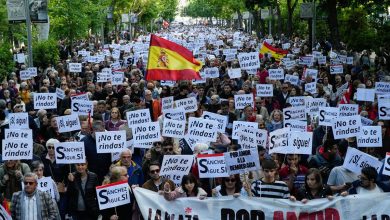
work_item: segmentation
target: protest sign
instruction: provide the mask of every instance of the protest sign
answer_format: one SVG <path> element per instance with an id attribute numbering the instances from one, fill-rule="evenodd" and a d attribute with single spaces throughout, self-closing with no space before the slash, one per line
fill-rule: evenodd
<path id="1" fill-rule="evenodd" d="M 284 79 L 284 69 L 269 69 L 268 71 L 270 81 L 271 80 L 280 80 Z"/>
<path id="2" fill-rule="evenodd" d="M 290 104 L 294 107 L 300 107 L 300 106 L 304 107 L 306 106 L 305 104 L 305 100 L 306 100 L 305 96 L 296 96 L 292 97 L 288 97 L 290 98 L 288 99 Z"/>
<path id="3" fill-rule="evenodd" d="M 9 128 L 14 129 L 27 129 L 29 128 L 29 124 L 28 113 L 21 112 L 19 113 L 9 113 Z"/>
<path id="4" fill-rule="evenodd" d="M 30 71 L 26 70 L 21 70 L 19 74 L 20 74 L 20 80 L 24 81 L 25 80 L 31 79 L 32 78 L 30 74 Z"/>
<path id="5" fill-rule="evenodd" d="M 385 175 L 390 176 L 390 152 L 387 152 L 386 155 L 386 157 L 384 161 L 384 166 L 382 174 Z"/>
<path id="6" fill-rule="evenodd" d="M 311 132 L 291 132 L 288 138 L 289 138 L 288 141 L 289 145 L 284 153 L 291 154 L 300 154 L 311 155 L 312 153 L 312 143 L 313 133 Z"/>
<path id="7" fill-rule="evenodd" d="M 30 129 L 5 129 L 4 139 L 20 139 L 29 140 L 33 140 L 32 130 Z"/>
<path id="8" fill-rule="evenodd" d="M 305 92 L 309 93 L 310 94 L 316 94 L 317 92 L 316 88 L 317 84 L 316 82 L 312 82 L 310 83 L 306 83 L 305 86 Z"/>
<path id="9" fill-rule="evenodd" d="M 164 112 L 169 109 L 173 109 L 174 107 L 174 97 L 172 96 L 168 96 L 170 97 L 165 97 L 161 99 L 162 112 Z"/>
<path id="10" fill-rule="evenodd" d="M 97 75 L 97 80 L 98 84 L 100 82 L 106 82 L 111 81 L 111 75 L 113 75 L 109 72 L 105 72 L 101 71 L 103 72 L 98 72 Z"/>
<path id="11" fill-rule="evenodd" d="M 150 112 L 149 109 L 141 109 L 139 110 L 126 112 L 126 116 L 129 128 L 131 128 L 136 125 L 151 122 Z"/>
<path id="12" fill-rule="evenodd" d="M 313 66 L 314 58 L 313 56 L 301 56 L 303 57 L 299 57 L 298 64 L 300 65 L 309 66 L 307 67 Z"/>
<path id="13" fill-rule="evenodd" d="M 390 93 L 390 83 L 386 82 L 375 82 L 375 92 L 378 94 Z"/>
<path id="14" fill-rule="evenodd" d="M 165 118 L 163 122 L 163 129 L 162 136 L 167 137 L 179 138 L 183 138 L 185 134 L 185 131 L 186 121 L 180 120 L 174 120 Z"/>
<path id="15" fill-rule="evenodd" d="M 293 107 L 283 108 L 283 119 L 286 120 L 306 120 L 306 108 L 302 106 L 300 107 Z"/>
<path id="16" fill-rule="evenodd" d="M 390 99 L 378 99 L 378 113 L 379 119 L 386 120 L 390 120 Z"/>
<path id="17" fill-rule="evenodd" d="M 347 89 L 348 91 L 349 85 L 349 83 L 347 82 L 338 88 L 337 89 L 335 95 L 337 97 L 341 96 Z"/>
<path id="18" fill-rule="evenodd" d="M 218 126 L 217 129 L 218 132 L 225 133 L 226 127 L 228 122 L 228 118 L 227 116 L 214 113 L 206 111 L 203 111 L 202 115 L 201 117 L 208 120 L 216 121 Z"/>
<path id="19" fill-rule="evenodd" d="M 261 146 L 265 148 L 266 148 L 268 143 L 267 144 L 268 138 L 268 131 L 263 129 L 257 129 L 256 135 L 256 139 L 257 145 Z"/>
<path id="20" fill-rule="evenodd" d="M 361 122 L 363 126 L 369 126 L 373 124 L 373 121 L 365 117 L 361 116 Z"/>
<path id="21" fill-rule="evenodd" d="M 184 111 L 185 113 L 197 111 L 198 107 L 196 98 L 194 97 L 189 97 L 191 98 L 179 99 L 181 100 L 176 100 L 175 103 L 176 108 L 184 108 Z"/>
<path id="22" fill-rule="evenodd" d="M 197 159 L 199 175 L 200 178 L 213 178 L 224 177 L 228 177 L 229 175 L 227 172 L 225 161 L 225 158 L 223 153 L 219 153 L 221 154 L 199 154 L 197 155 Z"/>
<path id="23" fill-rule="evenodd" d="M 361 170 L 362 168 L 370 166 L 376 169 L 378 173 L 379 173 L 383 163 L 376 158 L 370 155 L 349 146 L 344 160 L 343 167 L 357 174 L 361 174 Z"/>
<path id="24" fill-rule="evenodd" d="M 318 115 L 320 106 L 321 107 L 325 107 L 327 103 L 325 99 L 323 98 L 316 98 L 306 97 L 305 99 L 306 113 L 310 115 L 310 116 L 317 115 Z"/>
<path id="25" fill-rule="evenodd" d="M 307 121 L 295 120 L 284 120 L 283 123 L 285 128 L 290 128 L 291 132 L 292 131 L 306 132 L 307 130 Z"/>
<path id="26" fill-rule="evenodd" d="M 318 64 L 321 65 L 325 65 L 326 63 L 326 56 L 321 56 L 317 58 Z"/>
<path id="27" fill-rule="evenodd" d="M 256 128 L 249 128 L 241 127 L 238 132 L 239 137 L 238 142 L 238 144 L 240 144 L 242 149 L 247 149 L 256 148 L 257 146 L 257 133 L 258 129 Z"/>
<path id="28" fill-rule="evenodd" d="M 243 109 L 248 105 L 253 107 L 254 106 L 253 95 L 254 94 L 244 94 L 240 95 L 234 95 L 235 107 L 235 109 Z"/>
<path id="29" fill-rule="evenodd" d="M 186 117 L 185 114 L 184 109 L 182 106 L 181 108 L 177 108 L 166 110 L 163 114 L 164 118 L 175 120 L 181 120 L 186 121 Z"/>
<path id="30" fill-rule="evenodd" d="M 80 115 L 93 116 L 93 103 L 92 101 L 78 100 L 74 100 L 76 101 L 72 101 L 71 108 L 71 112 L 75 114 Z"/>
<path id="31" fill-rule="evenodd" d="M 164 86 L 173 87 L 175 85 L 175 81 L 165 80 L 161 80 L 160 84 L 162 85 L 160 86 Z"/>
<path id="32" fill-rule="evenodd" d="M 365 101 L 374 102 L 375 96 L 375 89 L 369 89 L 361 88 L 357 88 L 357 99 L 355 100 L 360 101 Z"/>
<path id="33" fill-rule="evenodd" d="M 215 142 L 217 137 L 217 134 L 218 122 L 211 120 L 202 119 L 200 118 L 191 117 L 189 118 L 188 127 L 188 137 L 205 141 Z"/>
<path id="34" fill-rule="evenodd" d="M 320 107 L 319 110 L 319 125 L 326 126 L 332 126 L 332 122 L 334 119 L 339 117 L 339 108 L 333 107 Z"/>
<path id="35" fill-rule="evenodd" d="M 332 59 L 331 57 L 330 61 L 330 65 L 332 66 L 336 65 L 341 66 L 342 63 L 340 59 L 338 58 L 334 58 Z"/>
<path id="36" fill-rule="evenodd" d="M 232 54 L 237 54 L 237 49 L 223 49 L 223 55 Z"/>
<path id="37" fill-rule="evenodd" d="M 118 71 L 113 71 L 111 77 L 111 84 L 114 85 L 122 85 L 124 80 L 124 72 Z"/>
<path id="38" fill-rule="evenodd" d="M 40 177 L 42 178 L 38 179 L 37 189 L 43 192 L 46 192 L 50 194 L 53 200 L 54 198 L 55 200 L 54 186 L 54 182 L 51 177 Z"/>
<path id="39" fill-rule="evenodd" d="M 283 43 L 282 45 L 282 49 L 284 49 L 285 50 L 290 48 L 291 44 L 289 43 Z"/>
<path id="40" fill-rule="evenodd" d="M 119 206 L 130 203 L 130 191 L 127 179 L 126 181 L 122 181 L 96 187 L 96 193 L 100 210 L 104 210 L 105 209 Z"/>
<path id="41" fill-rule="evenodd" d="M 360 116 L 346 116 L 348 117 L 337 118 L 333 120 L 332 128 L 334 137 L 336 139 L 341 139 L 350 137 L 354 137 L 360 135 L 360 133 L 361 121 Z"/>
<path id="42" fill-rule="evenodd" d="M 56 93 L 34 93 L 34 109 L 38 110 L 41 109 L 56 109 L 57 107 L 57 98 Z"/>
<path id="43" fill-rule="evenodd" d="M 358 111 L 359 107 L 358 104 L 339 104 L 339 117 L 343 117 L 350 116 L 358 115 Z"/>
<path id="44" fill-rule="evenodd" d="M 343 72 L 343 65 L 331 65 L 330 68 L 330 74 L 342 74 Z"/>
<path id="45" fill-rule="evenodd" d="M 2 142 L 2 159 L 3 161 L 10 160 L 31 160 L 33 157 L 33 143 L 32 139 L 3 139 Z"/>
<path id="46" fill-rule="evenodd" d="M 161 168 L 160 175 L 163 178 L 172 180 L 176 185 L 180 185 L 183 176 L 188 174 L 189 173 L 193 163 L 194 157 L 193 155 L 164 155 Z"/>
<path id="47" fill-rule="evenodd" d="M 284 82 L 289 82 L 293 85 L 298 85 L 299 83 L 299 77 L 294 75 L 286 74 L 285 77 Z"/>
<path id="48" fill-rule="evenodd" d="M 287 128 L 278 129 L 272 132 L 270 132 L 269 137 L 269 153 L 284 153 L 286 149 L 288 146 L 288 139 L 290 131 L 290 128 L 287 127 Z"/>
<path id="49" fill-rule="evenodd" d="M 381 126 L 362 126 L 361 129 L 360 134 L 357 138 L 357 146 L 360 147 L 382 147 L 382 133 Z"/>
<path id="50" fill-rule="evenodd" d="M 271 84 L 257 84 L 256 87 L 256 96 L 259 97 L 273 97 L 273 85 Z"/>
<path id="51" fill-rule="evenodd" d="M 30 72 L 30 77 L 34 77 L 37 76 L 38 72 L 38 71 L 37 67 L 30 67 L 26 69 Z"/>
<path id="52" fill-rule="evenodd" d="M 219 76 L 219 69 L 217 67 L 213 67 L 211 68 L 206 68 L 204 69 L 205 77 L 206 78 L 218 78 Z"/>
<path id="53" fill-rule="evenodd" d="M 97 153 L 105 153 L 120 152 L 124 150 L 126 146 L 126 131 L 122 130 L 120 131 L 111 131 L 99 132 L 95 132 Z"/>
<path id="54" fill-rule="evenodd" d="M 242 173 L 249 171 L 259 170 L 260 168 L 260 162 L 259 162 L 257 149 L 244 149 L 246 150 L 241 150 L 237 151 L 229 152 L 224 153 L 227 171 L 230 175 L 232 175 Z"/>
<path id="55" fill-rule="evenodd" d="M 111 153 L 111 162 L 119 161 L 120 157 L 121 152 L 115 152 Z M 133 139 L 126 141 L 126 148 L 130 149 L 133 153 L 134 151 L 134 144 Z M 150 148 L 153 144 L 154 143 L 150 142 L 150 146 L 146 148 Z M 138 147 L 141 148 L 142 148 L 142 147 Z M 139 146 L 139 144 L 137 145 Z"/>
<path id="56" fill-rule="evenodd" d="M 86 161 L 85 151 L 84 142 L 62 142 L 54 144 L 56 161 L 57 164 L 68 164 L 85 163 Z"/>
<path id="57" fill-rule="evenodd" d="M 59 88 L 56 88 L 56 92 L 57 98 L 62 100 L 63 99 L 65 98 L 65 91 Z"/>
<path id="58" fill-rule="evenodd" d="M 314 82 L 318 82 L 317 81 L 318 70 L 316 69 L 307 69 L 309 68 L 305 69 L 304 76 L 306 77 L 310 77 L 315 80 L 314 81 Z"/>
<path id="59" fill-rule="evenodd" d="M 346 62 L 346 64 L 351 65 L 353 64 L 353 57 L 347 57 Z"/>
<path id="60" fill-rule="evenodd" d="M 72 114 L 71 115 L 61 116 L 56 117 L 56 120 L 59 132 L 62 133 L 67 132 L 80 130 L 81 128 L 79 119 L 78 115 Z"/>
<path id="61" fill-rule="evenodd" d="M 71 97 L 71 102 L 77 101 L 77 100 L 81 101 L 82 100 L 89 101 L 89 98 L 87 93 L 81 93 L 83 94 L 73 95 Z"/>
<path id="62" fill-rule="evenodd" d="M 259 68 L 260 67 L 260 63 L 259 56 L 258 52 L 252 52 L 248 53 L 239 53 L 237 57 L 238 57 L 239 62 L 241 69 L 245 69 L 244 70 L 248 69 Z"/>
<path id="63" fill-rule="evenodd" d="M 228 69 L 228 74 L 231 79 L 240 78 L 241 76 L 241 69 L 239 68 L 235 68 L 231 69 Z"/>
<path id="64" fill-rule="evenodd" d="M 160 125 L 159 122 L 147 122 L 149 123 L 139 124 L 133 126 L 132 131 L 133 136 L 133 140 L 135 144 L 140 143 L 144 143 L 161 141 Z"/>
<path id="65" fill-rule="evenodd" d="M 74 73 L 78 73 L 82 72 L 82 64 L 80 63 L 69 63 L 69 72 Z"/>
<path id="66" fill-rule="evenodd" d="M 289 70 L 293 68 L 296 64 L 296 62 L 294 61 L 285 61 L 284 63 L 283 61 L 283 66 L 284 64 L 285 68 Z"/>
<path id="67" fill-rule="evenodd" d="M 247 127 L 254 128 L 258 128 L 258 124 L 255 122 L 236 121 L 233 121 L 233 128 L 232 135 L 232 139 L 238 140 L 239 138 L 238 132 L 241 127 Z"/>

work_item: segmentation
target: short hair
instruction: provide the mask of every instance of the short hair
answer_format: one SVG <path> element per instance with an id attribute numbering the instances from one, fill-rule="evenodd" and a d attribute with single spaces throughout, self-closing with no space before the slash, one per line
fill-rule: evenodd
<path id="1" fill-rule="evenodd" d="M 106 105 L 106 101 L 104 100 L 99 100 L 97 104 L 100 105 Z"/>
<path id="2" fill-rule="evenodd" d="M 151 162 L 150 162 L 149 166 L 149 171 L 151 166 L 156 166 L 161 167 L 160 163 L 158 162 L 160 161 L 153 161 Z"/>
<path id="3" fill-rule="evenodd" d="M 110 178 L 110 183 L 118 182 L 120 180 L 121 176 L 121 172 L 122 170 L 126 171 L 127 174 L 127 170 L 126 167 L 122 166 L 114 166 L 111 170 L 110 176 L 109 180 Z"/>
<path id="4" fill-rule="evenodd" d="M 44 168 L 44 164 L 39 160 L 35 160 L 37 161 L 33 161 L 31 164 L 32 171 L 33 170 L 40 168 Z"/>
<path id="5" fill-rule="evenodd" d="M 373 167 L 369 166 L 368 167 L 364 167 L 361 171 L 361 174 L 364 174 L 368 179 L 369 180 L 374 180 L 375 183 L 378 175 L 378 174 L 377 170 Z"/>
<path id="6" fill-rule="evenodd" d="M 29 177 L 33 177 L 36 183 L 38 182 L 38 176 L 34 173 L 28 172 L 30 173 L 26 173 L 23 177 L 23 183 L 25 180 L 25 178 Z"/>
<path id="7" fill-rule="evenodd" d="M 123 154 L 127 152 L 131 153 L 129 154 L 132 155 L 132 151 L 130 149 L 126 148 L 122 150 L 120 154 L 120 156 L 121 158 Z"/>
<path id="8" fill-rule="evenodd" d="M 323 145 L 324 149 L 325 152 L 329 150 L 335 145 L 337 144 L 335 140 L 330 138 L 325 140 Z"/>
<path id="9" fill-rule="evenodd" d="M 277 167 L 277 165 L 275 161 L 271 159 L 266 159 L 262 162 L 261 166 L 262 165 L 263 170 L 266 169 L 276 169 Z"/>
<path id="10" fill-rule="evenodd" d="M 46 143 L 46 147 L 50 146 L 48 145 L 53 145 L 57 143 L 60 143 L 60 141 L 56 139 L 53 138 L 49 139 Z"/>
<path id="11" fill-rule="evenodd" d="M 94 120 L 92 124 L 92 127 L 94 131 L 104 129 L 104 125 L 103 121 L 99 120 Z"/>

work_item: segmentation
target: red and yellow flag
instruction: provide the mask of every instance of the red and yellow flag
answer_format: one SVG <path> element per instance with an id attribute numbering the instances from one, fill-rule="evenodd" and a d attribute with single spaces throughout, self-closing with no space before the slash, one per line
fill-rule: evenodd
<path id="1" fill-rule="evenodd" d="M 288 54 L 288 50 L 284 50 L 279 48 L 272 47 L 271 45 L 264 41 L 262 46 L 260 50 L 260 58 L 262 58 L 266 53 L 271 54 L 271 56 L 275 58 L 276 61 L 281 61 L 279 60 Z"/>
<path id="2" fill-rule="evenodd" d="M 202 67 L 202 63 L 195 59 L 194 58 L 192 52 L 184 47 L 175 43 L 159 37 L 152 35 L 151 36 L 148 61 L 147 66 L 146 80 L 184 80 L 201 79 L 199 72 Z"/>

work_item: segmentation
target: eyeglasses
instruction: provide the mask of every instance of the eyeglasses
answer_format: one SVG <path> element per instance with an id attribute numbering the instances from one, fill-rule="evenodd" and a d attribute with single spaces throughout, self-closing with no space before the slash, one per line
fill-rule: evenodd
<path id="1" fill-rule="evenodd" d="M 157 170 L 150 170 L 151 175 L 152 174 L 159 173 L 160 171 L 160 169 L 155 169 Z"/>
<path id="2" fill-rule="evenodd" d="M 156 142 L 152 144 L 155 146 L 159 145 L 163 145 L 162 144 L 161 142 Z"/>
<path id="3" fill-rule="evenodd" d="M 48 146 L 47 149 L 54 149 L 54 146 Z"/>
<path id="4" fill-rule="evenodd" d="M 173 151 L 173 148 L 165 148 L 162 150 L 167 151 Z"/>
<path id="5" fill-rule="evenodd" d="M 230 179 L 225 179 L 225 182 L 232 182 L 233 183 L 237 181 L 234 179 L 232 179 L 228 178 Z"/>
<path id="6" fill-rule="evenodd" d="M 26 182 L 25 180 L 24 185 L 34 185 L 36 183 L 34 182 Z"/>

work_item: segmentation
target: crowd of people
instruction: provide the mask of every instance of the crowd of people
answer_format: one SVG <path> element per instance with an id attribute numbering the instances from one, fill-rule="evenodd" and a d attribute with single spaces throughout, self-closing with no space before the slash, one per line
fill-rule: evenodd
<path id="1" fill-rule="evenodd" d="M 268 145 L 257 147 L 261 170 L 212 179 L 199 178 L 198 168 L 195 162 L 189 174 L 183 176 L 180 186 L 176 187 L 173 181 L 159 176 L 164 155 L 195 155 L 213 152 L 218 153 L 240 150 L 241 146 L 232 137 L 232 125 L 234 121 L 258 122 L 258 128 L 270 132 L 283 128 L 283 108 L 291 106 L 290 98 L 301 96 L 326 99 L 327 106 L 337 107 L 340 102 L 359 104 L 359 115 L 371 120 L 373 125 L 382 126 L 382 145 L 372 148 L 359 149 L 383 161 L 390 148 L 390 136 L 387 121 L 379 120 L 377 100 L 370 102 L 356 101 L 356 88 L 375 88 L 375 82 L 390 82 L 390 65 L 389 50 L 379 47 L 377 51 L 349 51 L 347 47 L 338 51 L 332 50 L 330 43 L 323 41 L 313 49 L 327 57 L 327 64 L 314 63 L 310 68 L 319 70 L 317 77 L 305 76 L 306 66 L 296 63 L 288 69 L 282 62 L 266 54 L 261 55 L 260 66 L 253 71 L 242 70 L 240 78 L 230 79 L 228 69 L 241 67 L 237 58 L 229 59 L 222 49 L 237 48 L 239 52 L 258 52 L 260 43 L 266 41 L 276 48 L 281 48 L 283 44 L 290 43 L 287 56 L 292 60 L 311 54 L 311 50 L 304 39 L 299 37 L 289 38 L 282 36 L 265 36 L 261 39 L 237 31 L 201 26 L 183 26 L 161 31 L 158 35 L 189 46 L 204 64 L 204 68 L 218 67 L 219 76 L 198 81 L 181 81 L 173 82 L 145 80 L 147 60 L 143 59 L 142 46 L 148 44 L 148 35 L 137 37 L 136 43 L 119 40 L 106 46 L 98 42 L 80 41 L 73 45 L 72 51 L 60 44 L 61 60 L 38 70 L 38 75 L 28 80 L 20 80 L 19 73 L 27 68 L 24 63 L 17 64 L 14 71 L 2 82 L 0 93 L 0 124 L 2 140 L 9 125 L 8 117 L 10 113 L 27 112 L 34 143 L 32 160 L 17 160 L 3 161 L 0 170 L 0 192 L 3 206 L 10 208 L 13 219 L 65 219 L 67 215 L 75 219 L 96 219 L 101 216 L 105 219 L 141 219 L 135 197 L 131 192 L 131 203 L 114 208 L 99 210 L 95 188 L 100 185 L 127 180 L 131 190 L 135 187 L 141 187 L 157 192 L 169 201 L 182 197 L 197 197 L 202 200 L 211 197 L 234 196 L 280 198 L 309 204 L 311 199 L 324 198 L 332 199 L 336 196 L 367 193 L 388 192 L 390 187 L 389 178 L 370 166 L 363 168 L 359 174 L 346 169 L 343 164 L 348 147 L 358 148 L 356 138 L 334 139 L 330 126 L 318 126 L 318 116 L 307 117 L 307 130 L 313 132 L 312 155 L 284 154 L 269 153 Z M 97 154 L 95 132 L 125 130 L 127 141 L 132 139 L 132 130 L 128 127 L 126 112 L 148 108 L 152 121 L 159 121 L 162 128 L 164 118 L 160 99 L 171 96 L 178 100 L 194 96 L 198 102 L 198 111 L 186 113 L 186 117 L 200 117 L 204 111 L 225 115 L 228 119 L 227 131 L 218 133 L 217 141 L 209 144 L 197 143 L 193 151 L 183 138 L 164 137 L 147 148 L 136 146 L 121 152 L 118 158 L 112 158 L 111 154 Z M 89 98 L 94 103 L 93 116 L 80 116 L 81 131 L 59 133 L 56 117 L 71 114 L 71 96 L 87 93 Z M 84 143 L 87 162 L 72 165 L 57 164 L 54 147 L 57 142 L 79 141 Z M 34 109 L 34 93 L 55 93 L 58 88 L 65 92 L 65 98 L 58 100 L 57 109 Z M 121 85 L 114 85 L 110 82 L 97 82 L 97 74 L 119 60 L 125 77 Z M 335 55 L 353 56 L 353 64 L 342 63 L 344 69 L 342 74 L 329 74 L 330 57 Z M 282 80 L 269 80 L 268 69 L 283 68 L 286 75 L 298 76 L 300 81 L 296 84 Z M 241 110 L 235 108 L 234 98 L 235 94 L 254 94 L 254 103 Z M 39 178 L 51 177 L 54 191 L 52 195 L 37 190 Z M 273 84 L 273 97 L 256 97 L 256 84 Z M 85 51 L 91 55 L 105 54 L 105 60 L 98 63 L 88 62 Z M 81 73 L 69 72 L 68 63 L 82 63 Z M 316 81 L 316 92 L 312 94 L 304 90 L 306 84 Z M 338 89 L 348 83 L 347 91 L 338 94 Z M 114 56 L 116 49 L 120 54 L 118 58 Z M 122 45 L 129 45 L 129 50 Z M 236 41 L 242 42 L 238 47 Z"/>

